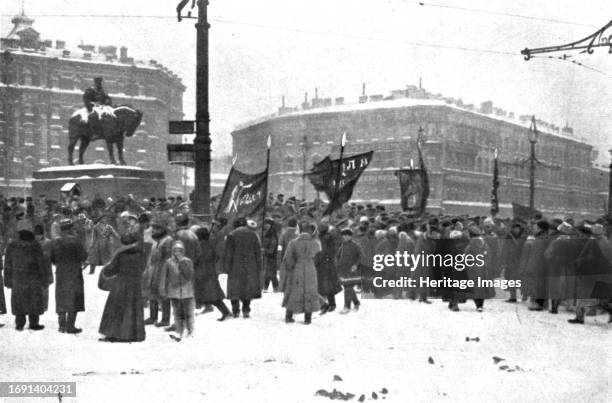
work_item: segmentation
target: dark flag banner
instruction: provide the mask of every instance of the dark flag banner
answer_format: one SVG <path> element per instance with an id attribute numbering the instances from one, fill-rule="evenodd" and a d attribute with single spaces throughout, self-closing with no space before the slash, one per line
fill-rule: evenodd
<path id="1" fill-rule="evenodd" d="M 499 211 L 499 205 L 498 194 L 499 182 L 498 159 L 497 148 L 494 155 L 493 176 L 492 188 L 491 197 L 491 213 L 494 217 Z"/>
<path id="2" fill-rule="evenodd" d="M 513 217 L 521 219 L 527 221 L 531 220 L 536 214 L 540 214 L 542 213 L 534 209 L 532 212 L 529 207 L 516 203 L 512 202 L 513 212 Z"/>
<path id="3" fill-rule="evenodd" d="M 325 193 L 329 199 L 329 203 L 323 215 L 328 215 L 350 200 L 355 186 L 362 173 L 368 166 L 373 155 L 373 151 L 344 158 L 342 160 L 343 165 L 336 195 L 336 179 L 340 165 L 340 159 L 332 160 L 328 156 L 321 161 L 315 164 L 308 176 L 310 181 L 316 190 Z"/>
<path id="4" fill-rule="evenodd" d="M 246 217 L 255 215 L 264 207 L 266 194 L 267 171 L 255 174 L 246 174 L 232 167 L 228 176 L 226 184 L 220 199 L 215 217 L 217 219 L 224 217 L 231 223 L 237 217 Z"/>
<path id="5" fill-rule="evenodd" d="M 424 175 L 427 176 L 422 169 L 403 169 L 395 172 L 398 179 L 399 177 L 401 197 L 401 206 L 403 211 L 416 215 L 421 215 L 425 210 L 427 196 L 424 185 L 426 182 Z"/>
<path id="6" fill-rule="evenodd" d="M 428 175 L 426 167 L 424 161 L 421 148 L 422 130 L 419 134 L 419 138 L 417 142 L 417 148 L 419 157 L 421 174 L 421 182 L 422 192 L 421 197 L 420 210 L 419 214 L 424 214 L 425 212 L 430 191 Z"/>

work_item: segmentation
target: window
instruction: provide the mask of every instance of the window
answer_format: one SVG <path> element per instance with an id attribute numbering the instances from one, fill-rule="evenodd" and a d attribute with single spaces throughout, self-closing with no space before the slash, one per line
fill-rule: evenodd
<path id="1" fill-rule="evenodd" d="M 24 68 L 22 72 L 22 84 L 27 86 L 31 86 L 34 85 L 33 82 L 33 75 L 32 71 L 28 68 Z"/>

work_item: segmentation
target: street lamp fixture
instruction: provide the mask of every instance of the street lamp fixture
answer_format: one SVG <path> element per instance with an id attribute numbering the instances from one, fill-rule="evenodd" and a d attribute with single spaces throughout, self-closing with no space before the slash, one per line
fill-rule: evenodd
<path id="1" fill-rule="evenodd" d="M 535 116 L 532 117 L 531 125 L 529 131 L 529 139 L 530 143 L 537 143 L 539 135 L 536 124 Z"/>

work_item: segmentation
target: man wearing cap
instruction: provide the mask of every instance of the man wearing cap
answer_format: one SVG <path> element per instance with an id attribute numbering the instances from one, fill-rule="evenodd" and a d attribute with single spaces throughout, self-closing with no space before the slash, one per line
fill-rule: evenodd
<path id="1" fill-rule="evenodd" d="M 94 77 L 94 86 L 86 89 L 83 95 L 83 101 L 88 112 L 91 113 L 94 104 L 107 105 L 111 105 L 112 101 L 110 97 L 104 90 L 102 83 L 102 77 Z"/>
<path id="2" fill-rule="evenodd" d="M 582 235 L 568 222 L 564 221 L 556 229 L 561 233 L 557 238 L 551 241 L 544 253 L 544 257 L 548 265 L 547 279 L 548 287 L 548 297 L 551 301 L 550 312 L 554 314 L 558 313 L 558 306 L 562 300 L 573 298 L 573 285 L 568 276 L 572 273 L 575 261 L 578 257 L 587 240 L 587 238 Z"/>
<path id="3" fill-rule="evenodd" d="M 529 241 L 526 247 L 528 250 L 524 262 L 524 276 L 525 284 L 523 284 L 527 295 L 529 295 L 531 302 L 528 309 L 534 311 L 543 311 L 547 296 L 547 284 L 546 279 L 547 267 L 547 263 L 544 257 L 544 253 L 551 239 L 549 232 L 550 224 L 545 220 L 539 220 L 534 225 L 533 231 L 534 235 L 534 239 Z"/>
<path id="4" fill-rule="evenodd" d="M 352 239 L 353 233 L 350 228 L 346 228 L 341 231 L 342 243 L 336 255 L 337 263 L 337 268 L 341 283 L 344 289 L 344 309 L 339 313 L 344 314 L 350 312 L 352 302 L 355 310 L 359 309 L 360 303 L 356 295 L 354 288 L 354 284 L 348 280 L 359 275 L 358 266 L 362 259 L 363 253 L 360 246 Z"/>
<path id="5" fill-rule="evenodd" d="M 30 329 L 35 331 L 44 329 L 44 326 L 39 324 L 39 316 L 45 312 L 44 291 L 53 281 L 53 276 L 49 265 L 45 265 L 42 248 L 35 238 L 31 224 L 27 220 L 23 220 L 18 223 L 17 232 L 17 237 L 8 244 L 6 251 L 4 265 L 4 282 L 6 287 L 12 290 L 11 295 L 11 309 L 15 318 L 16 330 L 23 331 L 27 315 Z"/>
<path id="6" fill-rule="evenodd" d="M 252 299 L 261 298 L 261 291 L 260 274 L 262 271 L 261 244 L 259 239 L 255 232 L 246 226 L 246 219 L 242 218 L 237 218 L 234 222 L 234 230 L 228 234 L 223 258 L 225 271 L 228 275 L 227 286 L 227 298 L 231 300 L 232 310 L 233 317 L 238 317 L 240 312 L 240 304 L 242 301 L 242 312 L 244 318 L 249 318 L 251 309 L 250 304 Z"/>
<path id="7" fill-rule="evenodd" d="M 75 327 L 77 313 L 85 311 L 84 298 L 83 265 L 87 258 L 87 253 L 80 239 L 75 236 L 73 230 L 73 222 L 69 219 L 60 220 L 61 237 L 53 241 L 51 248 L 50 261 L 56 265 L 56 287 L 55 291 L 56 303 L 56 311 L 58 315 L 59 332 L 75 334 L 80 333 L 81 329 Z"/>

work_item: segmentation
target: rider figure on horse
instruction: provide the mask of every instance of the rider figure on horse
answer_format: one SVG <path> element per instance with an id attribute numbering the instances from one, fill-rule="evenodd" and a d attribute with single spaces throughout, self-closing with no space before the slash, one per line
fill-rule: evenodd
<path id="1" fill-rule="evenodd" d="M 83 95 L 83 100 L 88 113 L 91 113 L 93 108 L 94 104 L 107 105 L 111 106 L 112 102 L 110 96 L 105 92 L 102 86 L 102 77 L 94 77 L 94 86 L 86 89 Z"/>

